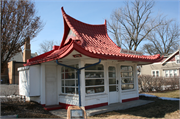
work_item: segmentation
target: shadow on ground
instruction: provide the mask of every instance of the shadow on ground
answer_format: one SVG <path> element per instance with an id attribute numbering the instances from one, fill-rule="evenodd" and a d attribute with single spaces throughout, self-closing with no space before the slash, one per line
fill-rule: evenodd
<path id="1" fill-rule="evenodd" d="M 151 98 L 147 97 L 149 98 L 147 98 L 143 96 L 140 96 L 140 99 L 149 100 L 155 101 L 153 102 L 142 106 L 130 108 L 125 110 L 122 110 L 114 111 L 116 115 L 130 115 L 143 117 L 150 118 L 164 118 L 166 114 L 174 112 L 178 110 L 179 110 L 179 101 L 175 101 L 163 100 L 157 98 L 159 97 Z M 106 113 L 102 114 L 93 116 L 96 117 L 106 117 L 110 116 L 109 114 L 113 115 L 112 114 L 114 113 L 105 114 Z"/>

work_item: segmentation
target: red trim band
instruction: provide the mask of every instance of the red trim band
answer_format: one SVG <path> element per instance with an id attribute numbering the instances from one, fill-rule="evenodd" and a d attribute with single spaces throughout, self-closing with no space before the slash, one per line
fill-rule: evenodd
<path id="1" fill-rule="evenodd" d="M 85 109 L 88 109 L 100 107 L 108 105 L 108 102 L 104 103 L 102 103 L 93 105 L 85 106 Z M 59 102 L 59 106 L 60 105 L 65 109 L 67 110 L 69 106 L 73 106 L 75 105 L 67 104 Z"/>
<path id="2" fill-rule="evenodd" d="M 131 98 L 122 100 L 122 103 L 125 102 L 136 100 L 140 99 L 138 98 L 140 97 L 134 97 L 136 98 Z"/>
<path id="3" fill-rule="evenodd" d="M 45 104 L 40 104 L 44 107 L 47 105 Z"/>
<path id="4" fill-rule="evenodd" d="M 100 107 L 108 105 L 108 102 L 104 103 L 102 103 L 93 105 L 85 106 L 85 109 L 88 109 Z"/>
<path id="5" fill-rule="evenodd" d="M 60 105 L 65 109 L 67 110 L 69 106 L 74 106 L 76 105 L 67 104 L 59 102 L 59 106 Z"/>

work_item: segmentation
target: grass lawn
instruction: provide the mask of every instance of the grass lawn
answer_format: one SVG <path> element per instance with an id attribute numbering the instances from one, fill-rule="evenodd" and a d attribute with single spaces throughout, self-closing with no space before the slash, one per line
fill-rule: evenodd
<path id="1" fill-rule="evenodd" d="M 180 90 L 174 90 L 172 91 L 167 91 L 161 92 L 147 93 L 146 94 L 154 95 L 158 97 L 163 97 L 176 98 L 180 98 Z"/>

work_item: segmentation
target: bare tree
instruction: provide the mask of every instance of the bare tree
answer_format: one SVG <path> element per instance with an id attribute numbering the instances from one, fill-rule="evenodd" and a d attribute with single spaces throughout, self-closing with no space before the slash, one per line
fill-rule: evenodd
<path id="1" fill-rule="evenodd" d="M 143 53 L 147 53 L 151 55 L 157 54 L 166 55 L 170 54 L 177 50 L 179 45 L 180 39 L 179 40 L 180 36 L 180 30 L 178 24 L 174 21 L 169 22 L 168 24 L 160 26 L 156 28 L 149 34 L 148 35 L 147 40 L 148 38 L 149 42 L 145 44 L 144 43 L 142 50 L 145 52 Z"/>
<path id="2" fill-rule="evenodd" d="M 31 39 L 33 39 L 41 30 L 43 26 L 41 20 L 40 22 L 40 17 L 35 15 L 35 5 L 31 1 L 25 0 L 2 0 L 1 3 L 1 74 L 3 71 L 5 67 L 6 69 L 6 65 L 9 60 L 17 53 L 22 51 L 21 48 L 24 44 L 27 37 L 28 37 Z"/>
<path id="3" fill-rule="evenodd" d="M 142 0 L 136 0 L 133 2 L 131 2 L 131 4 L 128 2 L 125 3 L 125 7 L 120 8 L 114 11 L 111 15 L 110 21 L 108 21 L 108 30 L 113 36 L 118 46 L 122 46 L 130 50 L 137 50 L 137 48 L 142 41 L 146 39 L 147 35 L 154 29 L 162 24 L 163 19 L 160 14 L 159 16 L 154 18 L 150 15 L 152 14 L 152 9 L 155 3 L 154 1 Z"/>
<path id="4" fill-rule="evenodd" d="M 38 52 L 38 54 L 41 54 L 49 51 L 52 50 L 54 45 L 58 43 L 53 40 L 46 40 L 41 43 L 40 44 L 40 48 Z"/>

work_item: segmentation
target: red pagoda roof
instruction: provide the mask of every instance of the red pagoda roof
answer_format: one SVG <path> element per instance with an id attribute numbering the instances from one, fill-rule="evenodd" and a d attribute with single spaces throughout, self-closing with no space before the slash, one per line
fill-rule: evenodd
<path id="1" fill-rule="evenodd" d="M 106 20 L 104 24 L 99 25 L 95 25 L 87 24 L 77 20 L 66 14 L 62 7 L 61 7 L 64 23 L 64 35 L 60 46 L 58 48 L 57 46 L 52 50 L 36 57 L 29 59 L 25 65 L 25 66 L 32 65 L 45 62 L 64 58 L 74 50 L 75 50 L 84 55 L 87 56 L 94 58 L 103 59 L 121 60 L 134 61 L 149 62 L 151 63 L 156 62 L 162 59 L 159 54 L 151 56 L 139 55 L 123 53 L 120 52 L 121 48 L 116 45 L 109 37 L 107 33 L 107 31 Z"/>

